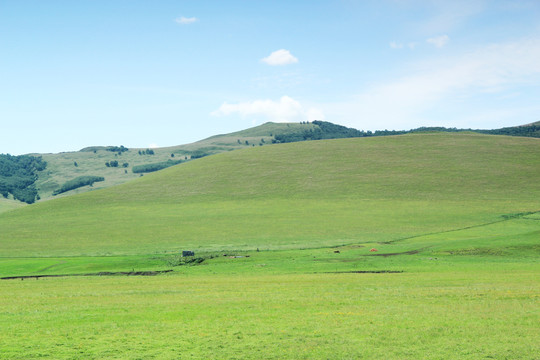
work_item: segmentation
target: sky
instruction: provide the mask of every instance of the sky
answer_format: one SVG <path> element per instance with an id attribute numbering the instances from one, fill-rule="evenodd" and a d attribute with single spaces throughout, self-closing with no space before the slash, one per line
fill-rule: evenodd
<path id="1" fill-rule="evenodd" d="M 158 147 L 185 144 L 218 134 L 233 132 L 268 122 L 292 122 L 324 120 L 362 130 L 409 129 L 424 126 L 488 129 L 525 124 L 540 120 L 540 0 L 496 1 L 344 0 L 204 1 L 68 0 L 0 0 L 0 153 L 21 154 L 72 151 L 95 145 L 123 145 L 129 147 Z"/>

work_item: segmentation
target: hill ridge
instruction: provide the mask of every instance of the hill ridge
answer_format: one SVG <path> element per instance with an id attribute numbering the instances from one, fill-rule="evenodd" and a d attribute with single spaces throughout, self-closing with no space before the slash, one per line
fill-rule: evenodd
<path id="1" fill-rule="evenodd" d="M 38 172 L 34 187 L 38 200 L 49 200 L 69 183 L 75 182 L 82 177 L 104 178 L 103 182 L 97 183 L 93 186 L 81 186 L 65 192 L 59 196 L 67 196 L 95 189 L 114 186 L 136 178 L 142 173 L 162 169 L 188 160 L 228 151 L 257 146 L 264 146 L 274 143 L 290 142 L 345 137 L 364 137 L 398 135 L 427 132 L 461 132 L 470 131 L 480 133 L 536 136 L 540 136 L 540 122 L 514 127 L 491 130 L 453 129 L 438 127 L 425 127 L 404 131 L 387 130 L 371 132 L 366 132 L 323 121 L 297 123 L 279 123 L 269 122 L 250 128 L 226 134 L 215 135 L 199 141 L 189 144 L 151 149 L 137 148 L 128 149 L 123 146 L 92 146 L 84 148 L 79 151 L 54 154 L 35 154 L 35 156 L 42 157 L 47 164 L 48 169 Z M 11 208 L 10 202 L 0 199 L 0 211 Z"/>

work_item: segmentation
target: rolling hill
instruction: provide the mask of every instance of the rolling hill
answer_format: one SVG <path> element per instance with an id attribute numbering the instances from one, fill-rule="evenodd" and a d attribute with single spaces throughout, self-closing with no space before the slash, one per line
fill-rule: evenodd
<path id="1" fill-rule="evenodd" d="M 32 202 L 37 195 L 37 200 L 48 200 L 56 196 L 61 197 L 121 184 L 134 179 L 145 173 L 159 170 L 189 160 L 210 155 L 249 147 L 264 146 L 273 143 L 353 137 L 391 136 L 412 133 L 441 132 L 473 132 L 489 134 L 540 137 L 538 122 L 526 125 L 492 130 L 483 130 L 435 128 L 426 127 L 404 131 L 385 131 L 365 132 L 322 121 L 315 121 L 311 123 L 269 123 L 233 133 L 218 135 L 190 144 L 169 147 L 150 149 L 126 148 L 122 146 L 94 146 L 85 148 L 79 151 L 54 154 L 31 154 L 46 161 L 47 167 L 44 171 L 36 171 L 36 181 L 27 189 L 19 189 L 17 195 L 8 194 L 8 198 L 0 197 L 0 212 L 6 211 L 14 207 L 12 199 L 17 196 L 20 201 Z M 100 178 L 100 182 L 88 182 L 90 178 Z M 0 190 L 5 179 L 0 175 Z M 9 159 L 9 155 L 0 155 Z"/>
<path id="2" fill-rule="evenodd" d="M 40 156 L 48 163 L 45 171 L 39 173 L 39 177 L 36 183 L 41 199 L 46 200 L 51 199 L 55 190 L 60 189 L 63 184 L 78 177 L 85 176 L 100 176 L 105 178 L 104 182 L 95 183 L 93 187 L 87 186 L 67 192 L 59 196 L 66 196 L 101 188 L 117 185 L 140 177 L 140 173 L 133 173 L 133 168 L 140 165 L 160 163 L 168 161 L 185 161 L 197 157 L 250 147 L 271 144 L 274 134 L 284 134 L 301 129 L 310 129 L 314 126 L 310 124 L 267 123 L 256 127 L 228 134 L 218 135 L 190 144 L 169 147 L 153 148 L 151 154 L 145 154 L 148 149 L 131 148 L 127 151 L 110 151 L 118 147 L 95 146 L 86 148 L 79 151 L 54 154 L 34 154 Z M 115 161 L 119 163 L 117 167 L 107 167 L 106 163 Z"/>
<path id="3" fill-rule="evenodd" d="M 540 139 L 460 133 L 432 133 L 395 136 L 315 141 L 252 147 L 232 152 L 227 152 L 181 164 L 121 185 L 40 203 L 0 214 L 0 256 L 76 256 L 166 253 L 188 248 L 201 250 L 232 249 L 267 249 L 306 248 L 351 244 L 392 243 L 401 239 L 495 223 L 503 219 L 540 210 L 540 146 Z"/>
<path id="4" fill-rule="evenodd" d="M 0 346 L 3 358 L 201 358 L 285 358 L 292 359 L 361 358 L 494 358 L 531 359 L 538 353 L 538 283 L 540 246 L 540 139 L 476 134 L 475 133 L 437 133 L 311 141 L 249 147 L 186 162 L 119 185 L 29 205 L 0 214 L 0 325 Z M 180 250 L 195 250 L 195 256 L 180 257 Z"/>

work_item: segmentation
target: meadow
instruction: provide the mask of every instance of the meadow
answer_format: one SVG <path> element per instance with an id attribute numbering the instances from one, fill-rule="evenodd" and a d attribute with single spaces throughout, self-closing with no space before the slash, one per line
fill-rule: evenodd
<path id="1" fill-rule="evenodd" d="M 408 269 L 403 273 L 360 274 L 352 273 L 272 273 L 248 270 L 245 266 L 229 267 L 230 274 L 217 267 L 214 274 L 197 273 L 184 272 L 152 277 L 103 277 L 61 278 L 2 282 L 0 323 L 3 330 L 0 336 L 1 358 L 12 359 L 50 358 L 55 359 L 315 359 L 535 359 L 538 353 L 538 264 L 492 262 L 476 258 L 466 258 L 428 271 Z M 416 262 L 427 261 L 417 257 Z"/>
<path id="2" fill-rule="evenodd" d="M 540 140 L 471 134 L 443 134 L 433 133 L 392 137 L 317 141 L 258 147 L 224 153 L 186 163 L 117 186 L 27 206 L 0 214 L 0 277 L 54 275 L 70 276 L 0 280 L 0 357 L 8 359 L 50 358 L 55 359 L 360 359 L 535 359 L 540 351 L 539 271 L 540 231 Z M 151 271 L 174 270 L 157 276 L 81 276 L 102 272 Z M 178 252 L 193 249 L 199 262 L 185 263 Z"/>
<path id="3" fill-rule="evenodd" d="M 100 176 L 105 178 L 105 182 L 97 183 L 92 187 L 81 187 L 59 196 L 61 197 L 122 184 L 142 175 L 131 170 L 142 165 L 159 163 L 169 160 L 189 160 L 193 154 L 202 153 L 208 155 L 250 147 L 271 144 L 274 134 L 284 134 L 301 129 L 310 129 L 315 126 L 311 124 L 299 124 L 267 123 L 262 125 L 233 133 L 218 135 L 189 144 L 152 148 L 152 154 L 146 154 L 146 148 L 132 148 L 127 151 L 116 152 L 107 150 L 108 146 L 94 146 L 75 151 L 64 152 L 55 154 L 35 154 L 42 157 L 47 163 L 45 171 L 40 172 L 36 185 L 39 190 L 41 199 L 46 200 L 53 198 L 54 191 L 60 189 L 63 184 L 80 176 Z M 106 167 L 106 162 L 117 161 L 119 167 Z M 0 198 L 0 212 L 2 212 L 4 199 Z"/>

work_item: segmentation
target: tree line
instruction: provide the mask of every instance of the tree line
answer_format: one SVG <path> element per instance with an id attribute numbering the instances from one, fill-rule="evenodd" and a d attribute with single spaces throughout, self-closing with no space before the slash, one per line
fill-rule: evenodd
<path id="1" fill-rule="evenodd" d="M 516 136 L 535 137 L 540 138 L 540 125 L 532 124 L 533 125 L 511 127 L 489 130 L 465 129 L 438 127 L 422 127 L 409 130 L 387 130 L 365 131 L 347 127 L 323 121 L 314 121 L 311 123 L 318 126 L 312 129 L 302 129 L 284 134 L 277 134 L 274 136 L 273 143 L 283 143 L 316 140 L 343 138 L 362 137 L 383 136 L 400 135 L 412 133 L 433 132 L 473 132 L 486 134 L 499 135 Z"/>
<path id="2" fill-rule="evenodd" d="M 311 123 L 317 126 L 312 129 L 305 129 L 294 132 L 289 132 L 285 134 L 276 134 L 271 142 L 276 143 L 283 143 L 313 140 L 359 137 L 367 136 L 371 136 L 370 132 L 367 133 L 356 129 L 343 126 L 324 121 L 318 121 L 318 120 Z"/>
<path id="3" fill-rule="evenodd" d="M 40 157 L 28 155 L 13 156 L 9 154 L 0 154 L 0 194 L 6 198 L 11 194 L 14 199 L 31 204 L 39 199 L 38 191 L 35 187 L 35 181 L 37 180 L 39 171 L 43 171 L 48 164 Z"/>
<path id="4" fill-rule="evenodd" d="M 104 177 L 96 176 L 81 176 L 74 179 L 70 180 L 63 184 L 60 189 L 54 191 L 52 195 L 55 196 L 62 193 L 79 188 L 85 186 L 92 186 L 96 182 L 105 181 Z"/>
<path id="5" fill-rule="evenodd" d="M 121 155 L 124 152 L 130 150 L 122 145 L 119 146 L 110 146 L 106 147 L 106 150 L 111 152 L 115 152 Z"/>
<path id="6" fill-rule="evenodd" d="M 135 173 L 145 173 L 152 172 L 164 169 L 169 167 L 183 162 L 183 160 L 172 160 L 168 160 L 163 162 L 145 164 L 134 166 L 133 165 L 132 172 Z"/>

